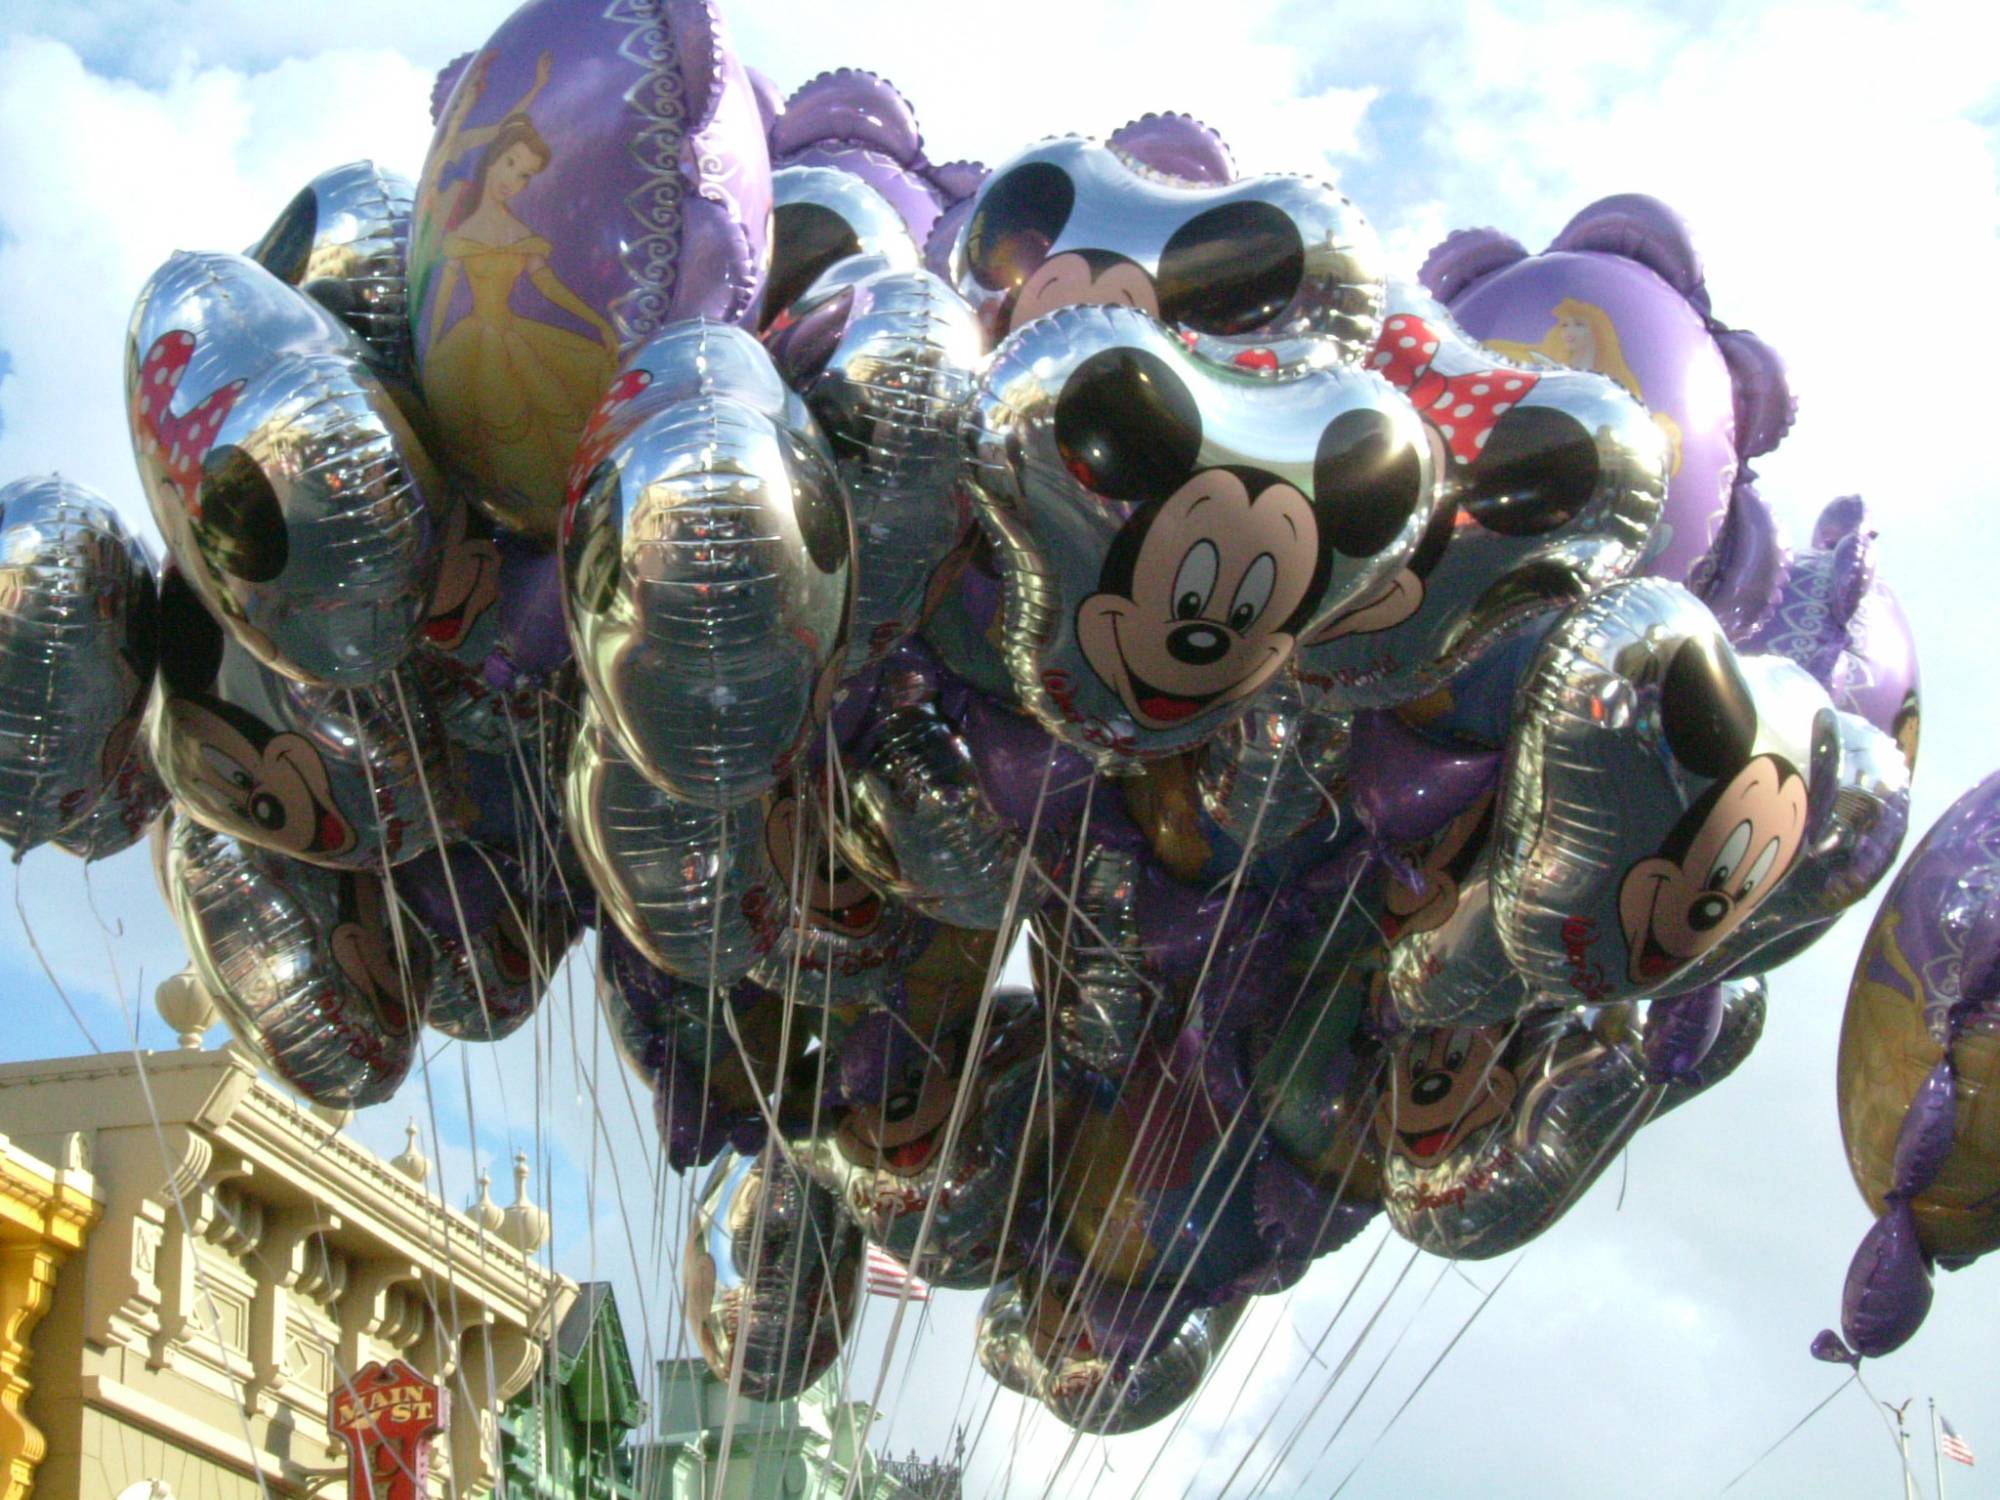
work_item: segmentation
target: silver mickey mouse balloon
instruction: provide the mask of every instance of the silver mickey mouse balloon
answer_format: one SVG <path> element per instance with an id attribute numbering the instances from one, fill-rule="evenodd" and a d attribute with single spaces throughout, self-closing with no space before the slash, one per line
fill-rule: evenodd
<path id="1" fill-rule="evenodd" d="M 1657 523 L 1666 488 L 1666 439 L 1641 406 L 1607 377 L 1579 371 L 1517 367 L 1470 340 L 1422 290 L 1396 283 L 1378 345 L 1366 363 L 1400 390 L 1425 421 L 1438 467 L 1438 504 L 1408 560 L 1378 587 L 1353 599 L 1301 643 L 1295 668 L 1311 703 L 1328 710 L 1388 706 L 1436 691 L 1523 621 L 1573 603 L 1637 566 Z"/>
<path id="2" fill-rule="evenodd" d="M 1030 991 L 997 991 L 982 1047 L 973 1054 L 977 1001 L 949 1006 L 927 1019 L 873 1011 L 842 1038 L 832 1076 L 837 1098 L 830 1136 L 802 1144 L 799 1153 L 815 1177 L 827 1184 L 868 1236 L 929 1282 L 948 1287 L 986 1287 L 1011 1268 L 1002 1264 L 1026 1217 L 1015 1218 L 1018 1185 L 1035 1181 L 1047 1143 L 1050 1106 L 1041 1056 L 1042 1014 Z M 959 1130 L 946 1151 L 946 1137 L 956 1112 Z"/>
<path id="3" fill-rule="evenodd" d="M 1144 949 L 1139 932 L 1140 856 L 1132 851 L 1095 844 L 1084 854 L 1074 893 L 1048 899 L 1033 915 L 1034 956 L 1044 975 L 1037 988 L 1050 999 L 1055 1018 L 1055 1045 L 1060 1056 L 1106 1077 L 1119 1077 L 1158 1018 L 1167 991 Z"/>
<path id="4" fill-rule="evenodd" d="M 126 351 L 128 417 L 140 474 L 162 534 L 198 593 L 257 660 L 305 683 L 352 686 L 378 682 L 404 659 L 420 637 L 439 572 L 445 500 L 442 484 L 392 395 L 371 371 L 361 342 L 321 306 L 243 256 L 175 255 L 147 284 L 134 311 Z"/>
<path id="5" fill-rule="evenodd" d="M 771 866 L 764 840 L 765 808 L 758 802 L 721 812 L 679 800 L 651 783 L 626 759 L 591 710 L 586 715 L 570 757 L 565 784 L 565 824 L 606 913 L 653 964 L 678 977 L 726 986 L 745 975 L 780 939 L 787 909 L 785 888 Z"/>
<path id="6" fill-rule="evenodd" d="M 377 372 L 407 376 L 413 368 L 405 270 L 415 186 L 406 179 L 362 160 L 324 171 L 302 188 L 247 255 L 281 280 L 305 292 L 334 313 L 365 342 Z"/>
<path id="7" fill-rule="evenodd" d="M 1652 579 L 1613 584 L 1565 615 L 1542 643 L 1516 701 L 1514 742 L 1503 770 L 1492 876 L 1494 919 L 1505 950 L 1529 986 L 1564 1001 L 1597 1003 L 1689 988 L 1725 973 L 1750 953 L 1746 919 L 1777 895 L 1811 849 L 1837 790 L 1839 751 L 1835 714 L 1823 691 L 1796 665 L 1776 656 L 1739 658 L 1705 608 L 1682 588 Z"/>
<path id="8" fill-rule="evenodd" d="M 156 649 L 156 589 L 152 560 L 103 498 L 58 476 L 19 480 L 0 488 L 0 836 L 20 855 L 84 820 L 115 784 L 134 742 Z"/>
<path id="9" fill-rule="evenodd" d="M 1664 1087 L 1649 1082 L 1636 1037 L 1599 1038 L 1583 1017 L 1562 1012 L 1537 1012 L 1508 1026 L 1409 1032 L 1392 1049 L 1390 1081 L 1375 1114 L 1378 1137 L 1384 1146 L 1383 1201 L 1396 1232 L 1424 1251 L 1454 1259 L 1487 1259 L 1519 1248 L 1556 1222 L 1582 1195 L 1657 1106 Z"/>
<path id="10" fill-rule="evenodd" d="M 1334 368 L 1266 382 L 1192 356 L 1158 322 L 1130 308 L 1070 307 L 1048 315 L 1013 337 L 994 357 L 967 419 L 968 475 L 1001 556 L 1006 660 L 1021 700 L 1049 730 L 1112 769 L 1191 747 L 1243 713 L 1304 640 L 1351 602 L 1385 586 L 1409 558 L 1432 511 L 1430 448 L 1408 403 L 1378 376 Z"/>
<path id="11" fill-rule="evenodd" d="M 161 588 L 161 661 L 147 717 L 148 751 L 162 781 L 194 820 L 276 853 L 330 867 L 358 870 L 399 863 L 460 835 L 467 809 L 444 728 L 415 675 L 401 670 L 385 684 L 351 689 L 308 686 L 271 672 L 228 636 L 195 596 L 178 568 L 168 567 Z"/>
<path id="12" fill-rule="evenodd" d="M 1062 1282 L 1036 1280 L 1024 1286 L 1025 1279 L 999 1284 L 985 1297 L 974 1338 L 981 1367 L 1004 1387 L 1038 1398 L 1065 1424 L 1082 1432 L 1113 1435 L 1138 1431 L 1170 1415 L 1196 1392 L 1242 1311 L 1245 1301 L 1184 1310 L 1171 1325 L 1159 1328 L 1137 1352 L 1115 1357 L 1098 1349 L 1086 1327 L 1087 1319 Z"/>
<path id="13" fill-rule="evenodd" d="M 316 1103 L 339 1107 L 365 1106 L 389 1098 L 405 1078 L 417 1053 L 428 965 L 421 941 L 409 927 L 399 945 L 383 883 L 373 873 L 324 870 L 237 843 L 180 816 L 159 825 L 161 881 L 204 986 L 233 1033 L 272 1072 Z"/>
<path id="14" fill-rule="evenodd" d="M 801 307 L 803 318 L 838 317 L 825 336 L 836 340 L 829 353 L 809 343 L 800 349 L 801 361 L 779 356 L 788 381 L 801 392 L 833 449 L 852 514 L 855 541 L 854 606 L 846 664 L 849 674 L 885 655 L 919 625 L 934 579 L 966 538 L 971 508 L 957 487 L 958 428 L 982 353 L 979 327 L 971 308 L 943 282 L 921 269 L 872 273 L 832 293 L 815 288 L 812 298 L 837 303 L 825 313 Z"/>
<path id="15" fill-rule="evenodd" d="M 1230 350 L 1254 354 L 1277 339 L 1330 340 L 1338 354 L 1352 362 L 1375 341 L 1383 300 L 1383 263 L 1374 232 L 1357 210 L 1333 189 L 1302 176 L 1265 176 L 1212 187 L 1168 178 L 1090 139 L 1072 137 L 1044 142 L 992 172 L 981 188 L 953 250 L 952 268 L 961 293 L 974 302 L 995 341 L 1055 308 L 1084 303 L 1132 306 Z"/>
<path id="16" fill-rule="evenodd" d="M 713 1167 L 701 1193 L 682 1261 L 690 1333 L 712 1373 L 754 1401 L 780 1401 L 797 1395 L 828 1369 L 855 1323 L 863 1247 L 861 1231 L 841 1214 L 831 1192 L 801 1174 L 777 1149 L 751 1158 L 727 1151 Z"/>
<path id="17" fill-rule="evenodd" d="M 764 323 L 783 325 L 793 314 L 794 303 L 833 265 L 854 256 L 867 256 L 892 269 L 903 271 L 918 269 L 922 253 L 903 218 L 883 194 L 853 173 L 823 165 L 792 165 L 776 169 L 770 174 L 773 208 L 770 270 L 764 285 Z"/>
<path id="18" fill-rule="evenodd" d="M 1248 712 L 1216 733 L 1200 750 L 1195 779 L 1203 810 L 1219 830 L 1240 846 L 1254 842 L 1267 848 L 1284 842 L 1323 815 L 1343 795 L 1352 723 L 1350 715 L 1314 713 L 1304 706 L 1297 683 L 1283 674 L 1253 701 Z"/>
<path id="19" fill-rule="evenodd" d="M 826 711 L 846 647 L 852 532 L 833 460 L 802 402 L 786 388 L 761 347 L 741 329 L 698 321 L 673 326 L 636 349 L 590 421 L 574 465 L 563 549 L 565 611 L 582 675 L 607 728 L 642 774 L 683 800 L 721 809 L 761 796 L 781 779 Z"/>
<path id="20" fill-rule="evenodd" d="M 1428 907 L 1415 924 L 1404 928 L 1389 949 L 1386 980 L 1396 1019 L 1405 1027 L 1424 1028 L 1478 1026 L 1507 1020 L 1535 1003 L 1535 996 L 1512 966 L 1495 928 L 1491 902 L 1490 853 L 1481 847 L 1470 865 L 1456 881 L 1452 905 L 1434 925 L 1427 925 Z M 1390 896 L 1392 903 L 1404 888 L 1392 881 Z"/>

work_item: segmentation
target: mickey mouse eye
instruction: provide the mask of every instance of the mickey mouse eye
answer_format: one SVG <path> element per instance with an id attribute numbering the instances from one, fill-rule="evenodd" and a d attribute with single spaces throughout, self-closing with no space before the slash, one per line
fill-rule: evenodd
<path id="1" fill-rule="evenodd" d="M 223 782 L 238 792 L 247 795 L 255 788 L 255 781 L 242 766 L 222 751 L 212 746 L 203 746 L 201 752 L 202 758 L 211 772 Z"/>
<path id="2" fill-rule="evenodd" d="M 1768 842 L 1745 877 L 1739 895 L 1739 900 L 1748 900 L 1753 894 L 1770 876 L 1779 856 L 1780 842 L 1774 838 Z"/>
<path id="3" fill-rule="evenodd" d="M 1752 831 L 1750 823 L 1746 820 L 1738 824 L 1731 832 L 1713 863 L 1704 888 L 1713 891 L 1724 889 L 1747 855 Z"/>
<path id="4" fill-rule="evenodd" d="M 1456 1072 L 1464 1064 L 1466 1055 L 1465 1048 L 1460 1044 L 1447 1049 L 1444 1058 L 1444 1067 L 1446 1071 Z"/>
<path id="5" fill-rule="evenodd" d="M 1195 544 L 1185 556 L 1176 575 L 1173 593 L 1173 611 L 1175 619 L 1188 620 L 1199 618 L 1206 609 L 1215 586 L 1219 569 L 1219 555 L 1213 543 L 1203 540 Z"/>
<path id="6" fill-rule="evenodd" d="M 1268 604 L 1274 589 L 1277 563 L 1269 553 L 1262 553 L 1252 562 L 1238 585 L 1228 619 L 1229 626 L 1240 634 L 1245 633 L 1254 625 Z"/>

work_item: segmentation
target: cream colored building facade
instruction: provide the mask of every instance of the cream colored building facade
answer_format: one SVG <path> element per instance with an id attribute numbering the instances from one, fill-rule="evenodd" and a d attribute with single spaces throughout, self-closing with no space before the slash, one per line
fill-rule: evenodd
<path id="1" fill-rule="evenodd" d="M 0 1132 L 27 1150 L 88 1169 L 100 1219 L 57 1276 L 48 1309 L 35 1333 L 26 1412 L 47 1445 L 33 1488 L 39 1500 L 228 1500 L 345 1492 L 340 1451 L 330 1446 L 325 1423 L 330 1388 L 367 1362 L 400 1356 L 450 1391 L 451 1426 L 434 1459 L 432 1493 L 467 1500 L 492 1490 L 498 1453 L 494 1415 L 530 1378 L 576 1290 L 515 1246 L 540 1237 L 509 1235 L 489 1202 L 481 1221 L 446 1207 L 423 1186 L 421 1156 L 386 1163 L 261 1077 L 248 1057 L 231 1048 L 0 1065 Z"/>

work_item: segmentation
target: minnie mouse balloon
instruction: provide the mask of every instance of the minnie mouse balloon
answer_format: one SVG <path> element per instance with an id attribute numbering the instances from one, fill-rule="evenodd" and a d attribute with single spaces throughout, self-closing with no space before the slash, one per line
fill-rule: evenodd
<path id="1" fill-rule="evenodd" d="M 1424 421 L 1438 473 L 1438 505 L 1425 513 L 1422 536 L 1401 567 L 1302 639 L 1295 669 L 1312 705 L 1328 711 L 1395 705 L 1437 690 L 1523 622 L 1572 603 L 1636 566 L 1656 523 L 1665 481 L 1664 440 L 1638 404 L 1604 377 L 1565 370 L 1534 371 L 1497 358 L 1468 339 L 1441 306 L 1415 288 L 1392 283 L 1382 336 L 1366 363 L 1405 395 Z"/>
<path id="2" fill-rule="evenodd" d="M 1645 406 L 1668 440 L 1667 485 L 1661 519 L 1641 571 L 1686 584 L 1718 533 L 1744 461 L 1775 449 L 1790 426 L 1793 405 L 1778 355 L 1753 335 L 1728 329 L 1713 317 L 1702 267 L 1686 225 L 1668 205 L 1641 195 L 1623 194 L 1601 200 L 1578 212 L 1544 254 L 1529 256 L 1520 245 L 1490 230 L 1454 234 L 1432 252 L 1421 276 L 1466 331 L 1496 353 L 1540 367 L 1561 366 L 1605 375 Z"/>
<path id="3" fill-rule="evenodd" d="M 316 685 L 360 686 L 380 681 L 406 657 L 420 635 L 438 571 L 446 501 L 440 481 L 396 401 L 369 367 L 361 342 L 321 306 L 242 256 L 179 253 L 141 291 L 126 345 L 125 382 L 133 447 L 155 519 L 190 584 L 253 657 L 285 675 Z"/>
<path id="4" fill-rule="evenodd" d="M 0 836 L 20 855 L 81 822 L 114 790 L 133 746 L 156 651 L 155 585 L 151 558 L 103 498 L 58 476 L 19 480 L 0 488 Z"/>
<path id="5" fill-rule="evenodd" d="M 828 709 L 845 648 L 850 603 L 852 535 L 838 473 L 812 418 L 751 336 L 724 324 L 677 324 L 639 349 L 598 410 L 578 456 L 564 538 L 565 608 L 582 675 L 607 729 L 640 772 L 679 799 L 719 809 L 765 794 L 783 777 Z"/>
<path id="6" fill-rule="evenodd" d="M 238 1040 L 270 1071 L 317 1104 L 353 1108 L 383 1101 L 396 1091 L 414 1062 L 421 1031 L 428 964 L 420 943 L 398 942 L 385 886 L 373 873 L 321 869 L 238 843 L 178 816 L 161 824 L 163 885 L 204 987 Z"/>
<path id="7" fill-rule="evenodd" d="M 411 232 L 409 304 L 422 389 L 442 433 L 442 458 L 474 482 L 478 502 L 508 526 L 547 541 L 555 537 L 573 450 L 625 351 L 677 322 L 701 317 L 748 323 L 755 318 L 767 250 L 771 182 L 762 124 L 750 79 L 730 51 L 716 8 L 705 0 L 648 0 L 608 8 L 582 0 L 529 0 L 458 74 L 424 165 Z"/>
<path id="8" fill-rule="evenodd" d="M 1407 561 L 1432 508 L 1430 452 L 1408 403 L 1376 376 L 1329 368 L 1273 383 L 1194 357 L 1147 315 L 1123 307 L 1069 307 L 1038 320 L 997 352 L 966 421 L 967 473 L 1002 554 L 1007 661 L 1023 703 L 1053 732 L 1111 769 L 1190 747 L 1243 713 L 1251 696 L 1274 680 L 1296 646 L 1353 601 L 1383 587 Z"/>
<path id="9" fill-rule="evenodd" d="M 382 687 L 350 689 L 308 687 L 265 669 L 214 622 L 176 568 L 167 569 L 161 588 L 161 662 L 147 718 L 148 752 L 167 788 L 195 821 L 281 855 L 335 868 L 368 869 L 401 862 L 460 834 L 465 813 L 449 746 L 432 706 L 414 678 L 400 673 Z"/>
<path id="10" fill-rule="evenodd" d="M 1552 1000 L 1596 1003 L 1700 985 L 1749 955 L 1746 920 L 1779 892 L 1816 840 L 1835 799 L 1840 754 L 1835 714 L 1819 687 L 1782 657 L 1738 658 L 1706 611 L 1684 589 L 1650 579 L 1613 584 L 1564 616 L 1543 642 L 1517 701 L 1517 732 L 1503 776 L 1492 879 L 1494 919 L 1505 950 L 1527 983 Z"/>
<path id="11" fill-rule="evenodd" d="M 361 160 L 321 173 L 299 192 L 247 255 L 276 277 L 306 293 L 336 315 L 368 345 L 372 367 L 381 374 L 406 378 L 413 369 L 405 274 L 414 187 L 407 179 Z"/>
<path id="12" fill-rule="evenodd" d="M 1093 140 L 1071 137 L 1045 142 L 994 171 L 981 188 L 952 255 L 953 278 L 996 342 L 1054 308 L 1085 303 L 1131 306 L 1195 335 L 1214 338 L 1223 356 L 1291 338 L 1325 339 L 1351 361 L 1373 344 L 1379 327 L 1384 282 L 1379 250 L 1372 228 L 1340 194 L 1305 177 L 1268 176 L 1212 187 L 1169 178 Z M 1266 351 L 1249 368 L 1272 368 L 1279 362 Z"/>

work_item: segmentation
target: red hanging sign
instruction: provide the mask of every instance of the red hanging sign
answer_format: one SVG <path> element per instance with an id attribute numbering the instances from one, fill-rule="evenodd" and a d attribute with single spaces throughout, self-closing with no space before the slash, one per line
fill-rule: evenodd
<path id="1" fill-rule="evenodd" d="M 329 1400 L 328 1428 L 347 1442 L 350 1452 L 348 1493 L 352 1500 L 426 1500 L 431 1439 L 443 1431 L 447 1420 L 447 1396 L 437 1384 L 419 1375 L 406 1361 L 399 1359 L 386 1363 L 371 1363 L 334 1389 Z"/>

